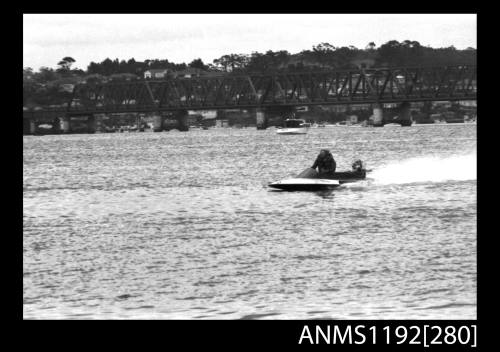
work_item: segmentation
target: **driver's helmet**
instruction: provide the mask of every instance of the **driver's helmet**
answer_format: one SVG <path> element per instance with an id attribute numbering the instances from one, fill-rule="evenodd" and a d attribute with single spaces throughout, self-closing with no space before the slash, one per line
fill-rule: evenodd
<path id="1" fill-rule="evenodd" d="M 324 156 L 325 157 L 331 155 L 331 153 L 329 149 L 321 149 L 320 151 L 320 155 Z"/>
<path id="2" fill-rule="evenodd" d="M 359 160 L 354 161 L 354 163 L 352 165 L 352 169 L 355 171 L 359 171 L 363 169 L 363 163 L 362 161 L 358 159 Z"/>

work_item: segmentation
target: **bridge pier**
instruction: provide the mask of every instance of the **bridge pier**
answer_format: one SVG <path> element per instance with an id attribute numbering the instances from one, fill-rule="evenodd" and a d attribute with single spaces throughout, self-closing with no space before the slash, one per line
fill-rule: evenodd
<path id="1" fill-rule="evenodd" d="M 222 118 L 222 120 L 226 119 L 226 111 L 224 110 L 216 110 L 216 120 L 221 120 Z"/>
<path id="2" fill-rule="evenodd" d="M 87 133 L 92 134 L 96 132 L 96 126 L 97 128 L 96 119 L 94 115 L 89 115 L 87 119 Z"/>
<path id="3" fill-rule="evenodd" d="M 256 127 L 258 130 L 267 129 L 268 125 L 268 119 L 265 113 L 264 109 L 260 108 L 256 108 L 255 110 L 256 122 Z"/>
<path id="4" fill-rule="evenodd" d="M 60 119 L 61 118 L 57 117 L 53 119 L 52 124 L 52 133 L 57 134 L 61 133 L 60 132 Z"/>
<path id="5" fill-rule="evenodd" d="M 164 122 L 163 116 L 162 116 L 159 114 L 154 116 L 153 125 L 153 131 L 156 132 L 162 132 L 163 130 L 163 120 Z"/>
<path id="6" fill-rule="evenodd" d="M 411 106 L 410 102 L 403 102 L 399 107 L 399 115 L 398 113 L 399 119 L 399 123 L 403 126 L 411 126 L 412 124 L 411 110 Z"/>
<path id="7" fill-rule="evenodd" d="M 383 126 L 383 109 L 381 104 L 375 104 L 373 107 L 373 126 L 378 127 Z"/>
<path id="8" fill-rule="evenodd" d="M 432 107 L 432 103 L 430 102 L 424 102 L 420 109 L 420 110 L 415 117 L 415 121 L 416 121 L 420 124 L 427 124 L 435 122 L 431 119 Z"/>
<path id="9" fill-rule="evenodd" d="M 30 128 L 29 129 L 30 134 L 32 135 L 36 134 L 36 130 L 38 129 L 36 129 L 37 125 L 36 127 L 36 122 L 34 120 L 30 120 L 29 125 Z"/>
<path id="10" fill-rule="evenodd" d="M 136 118 L 136 123 L 138 131 L 139 132 L 144 132 L 144 120 L 142 115 L 138 115 Z"/>
<path id="11" fill-rule="evenodd" d="M 96 132 L 105 132 L 106 130 L 105 122 L 104 121 L 106 118 L 105 114 L 95 114 L 94 117 L 95 117 L 96 125 Z"/>
<path id="12" fill-rule="evenodd" d="M 187 131 L 189 130 L 188 117 L 188 111 L 186 110 L 181 110 L 177 112 L 176 116 L 178 121 L 178 130 L 181 131 Z"/>
<path id="13" fill-rule="evenodd" d="M 60 119 L 60 128 L 63 134 L 64 133 L 69 133 L 71 132 L 71 128 L 70 117 L 64 117 Z"/>

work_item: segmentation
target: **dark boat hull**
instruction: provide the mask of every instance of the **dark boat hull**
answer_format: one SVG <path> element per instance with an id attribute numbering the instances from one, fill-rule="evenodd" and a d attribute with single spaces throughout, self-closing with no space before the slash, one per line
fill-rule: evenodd
<path id="1" fill-rule="evenodd" d="M 340 185 L 333 186 L 311 185 L 269 185 L 269 187 L 282 190 L 283 191 L 309 191 L 313 192 L 318 191 L 322 191 L 328 189 L 333 189 L 339 186 Z"/>
<path id="2" fill-rule="evenodd" d="M 320 175 L 320 179 L 321 178 L 325 179 L 338 180 L 340 184 L 345 183 L 354 182 L 366 179 L 366 172 L 367 171 L 364 170 L 360 171 L 351 171 L 341 172 L 325 173 Z"/>
<path id="3" fill-rule="evenodd" d="M 282 190 L 289 191 L 319 191 L 324 190 L 333 189 L 339 186 L 340 185 L 302 185 L 298 184 L 294 185 L 274 185 L 270 184 L 269 187 Z"/>
<path id="4" fill-rule="evenodd" d="M 339 186 L 340 182 L 336 180 L 318 179 L 293 178 L 283 180 L 269 184 L 269 187 L 282 190 L 293 191 L 316 191 L 332 189 Z"/>

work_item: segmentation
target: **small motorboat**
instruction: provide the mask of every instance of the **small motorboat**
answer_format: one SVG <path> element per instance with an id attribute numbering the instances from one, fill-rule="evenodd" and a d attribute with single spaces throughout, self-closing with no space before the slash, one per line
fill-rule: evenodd
<path id="1" fill-rule="evenodd" d="M 278 134 L 286 135 L 299 134 L 306 134 L 308 131 L 311 125 L 304 120 L 302 119 L 286 119 L 284 122 L 284 127 L 278 127 L 277 131 L 275 132 Z"/>
<path id="2" fill-rule="evenodd" d="M 315 191 L 327 189 L 332 189 L 338 187 L 344 183 L 356 182 L 366 179 L 366 173 L 372 170 L 366 170 L 364 163 L 360 160 L 356 160 L 352 165 L 352 171 L 336 172 L 321 175 L 314 169 L 308 168 L 295 177 L 286 179 L 269 184 L 268 187 L 290 191 Z"/>

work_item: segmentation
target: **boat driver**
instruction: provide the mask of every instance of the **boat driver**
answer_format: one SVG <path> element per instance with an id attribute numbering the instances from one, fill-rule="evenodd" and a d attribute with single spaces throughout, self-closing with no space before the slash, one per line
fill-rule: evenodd
<path id="1" fill-rule="evenodd" d="M 310 168 L 314 169 L 318 168 L 319 175 L 326 174 L 334 173 L 336 169 L 336 163 L 332 155 L 328 149 L 321 149 L 321 150 L 314 163 L 312 167 Z"/>
<path id="2" fill-rule="evenodd" d="M 352 168 L 353 172 L 358 172 L 358 173 L 363 171 L 364 167 L 364 166 L 362 161 L 358 159 L 352 164 Z"/>

